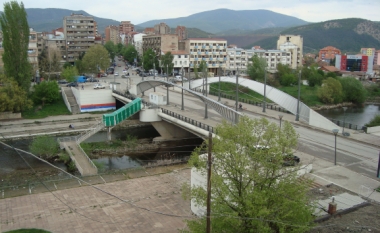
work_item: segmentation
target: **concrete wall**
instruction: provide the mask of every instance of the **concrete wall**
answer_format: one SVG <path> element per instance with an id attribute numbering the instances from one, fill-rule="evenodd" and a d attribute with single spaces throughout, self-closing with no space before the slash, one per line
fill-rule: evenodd
<path id="1" fill-rule="evenodd" d="M 71 87 L 72 90 L 75 98 L 81 111 L 81 112 L 104 111 L 110 110 L 112 109 L 116 109 L 116 102 L 113 96 L 112 95 L 112 90 L 108 89 L 102 90 L 81 90 Z"/>
<path id="2" fill-rule="evenodd" d="M 64 90 L 63 89 L 62 87 L 61 89 L 61 93 L 64 101 L 69 111 L 72 112 L 71 107 L 66 95 Z"/>
<path id="3" fill-rule="evenodd" d="M 21 115 L 21 113 L 4 112 L 3 112 L 1 112 L 0 115 L 0 120 L 9 119 L 17 119 L 22 118 Z"/>
<path id="4" fill-rule="evenodd" d="M 369 127 L 367 128 L 367 132 L 368 134 L 375 133 L 380 133 L 380 126 L 375 126 L 377 127 Z"/>

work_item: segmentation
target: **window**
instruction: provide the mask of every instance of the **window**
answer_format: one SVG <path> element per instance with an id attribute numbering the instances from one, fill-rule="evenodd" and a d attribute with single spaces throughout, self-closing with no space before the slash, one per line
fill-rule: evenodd
<path id="1" fill-rule="evenodd" d="M 181 55 L 178 55 L 178 58 L 181 58 Z"/>
<path id="2" fill-rule="evenodd" d="M 185 55 L 183 56 L 186 58 L 189 56 Z"/>

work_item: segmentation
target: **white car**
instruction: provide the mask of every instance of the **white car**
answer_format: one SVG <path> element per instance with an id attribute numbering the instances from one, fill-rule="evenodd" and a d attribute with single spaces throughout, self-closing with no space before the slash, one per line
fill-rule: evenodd
<path id="1" fill-rule="evenodd" d="M 178 76 L 175 76 L 176 81 L 182 81 L 182 77 L 180 75 L 176 75 Z M 183 77 L 183 80 L 186 81 L 187 81 L 187 78 Z"/>
<path id="2" fill-rule="evenodd" d="M 114 75 L 117 76 L 119 75 L 118 72 L 115 72 Z"/>
<path id="3" fill-rule="evenodd" d="M 101 85 L 103 84 L 98 83 L 96 84 L 94 84 L 94 89 L 105 89 L 105 86 Z"/>

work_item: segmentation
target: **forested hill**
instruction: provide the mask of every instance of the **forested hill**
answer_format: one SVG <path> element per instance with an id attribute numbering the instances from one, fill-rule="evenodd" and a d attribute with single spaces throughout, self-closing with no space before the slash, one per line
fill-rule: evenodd
<path id="1" fill-rule="evenodd" d="M 332 46 L 346 52 L 359 52 L 361 48 L 380 48 L 380 23 L 363 19 L 353 18 L 346 19 L 334 20 L 319 23 L 315 23 L 291 28 L 282 31 L 281 34 L 295 34 L 303 36 L 304 48 L 304 52 L 318 51 L 327 46 Z M 258 45 L 266 49 L 276 49 L 278 36 L 276 36 L 259 41 L 244 47 L 249 48 L 255 45 Z"/>

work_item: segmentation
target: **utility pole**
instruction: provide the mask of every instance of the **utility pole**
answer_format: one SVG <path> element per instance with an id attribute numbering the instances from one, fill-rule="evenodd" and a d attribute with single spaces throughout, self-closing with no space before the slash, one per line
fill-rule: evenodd
<path id="1" fill-rule="evenodd" d="M 144 59 L 142 62 L 142 73 L 143 71 L 142 77 L 142 81 L 144 81 L 144 74 L 145 76 L 144 68 L 143 64 L 145 63 L 143 63 Z M 144 92 L 142 92 L 142 96 L 144 96 Z"/>
<path id="2" fill-rule="evenodd" d="M 220 103 L 221 99 L 221 67 L 219 63 L 219 71 L 218 69 L 219 73 L 219 87 L 218 100 Z"/>
<path id="3" fill-rule="evenodd" d="M 183 81 L 184 75 L 184 69 L 182 65 L 182 103 L 181 110 L 184 110 L 184 94 L 183 83 L 184 79 Z"/>
<path id="4" fill-rule="evenodd" d="M 297 109 L 296 117 L 295 121 L 299 121 L 299 112 L 300 114 L 299 110 L 300 96 L 301 80 L 301 69 L 299 72 L 299 79 L 298 90 L 298 94 Z"/>
<path id="5" fill-rule="evenodd" d="M 206 89 L 204 93 L 205 96 L 207 96 L 207 74 L 206 70 L 207 71 L 206 67 L 204 67 L 204 76 L 206 80 Z M 208 107 L 206 103 L 205 104 L 205 119 L 209 118 L 208 117 Z M 205 79 L 204 82 L 202 83 L 205 83 Z"/>
<path id="6" fill-rule="evenodd" d="M 154 77 L 154 81 L 155 79 L 155 62 L 153 57 L 153 62 L 154 70 L 153 68 Z M 154 92 L 156 92 L 155 86 L 154 88 Z"/>
<path id="7" fill-rule="evenodd" d="M 266 66 L 265 68 L 265 75 L 264 79 L 265 77 L 264 84 L 264 93 L 263 108 L 263 112 L 266 112 L 266 85 L 267 71 Z"/>
<path id="8" fill-rule="evenodd" d="M 208 155 L 208 165 L 207 167 L 208 171 L 207 194 L 207 228 L 206 232 L 209 233 L 211 233 L 211 176 L 212 168 L 211 170 L 212 164 L 212 157 L 211 159 L 212 153 L 212 136 L 211 132 L 209 132 L 209 136 Z"/>
<path id="9" fill-rule="evenodd" d="M 167 84 L 167 105 L 169 105 L 169 84 Z M 168 64 L 167 66 L 167 83 L 168 81 Z"/>
<path id="10" fill-rule="evenodd" d="M 238 74 L 239 76 L 238 72 L 239 72 L 237 67 L 236 80 L 236 101 L 235 106 L 236 104 L 235 109 L 237 113 L 238 110 Z"/>

